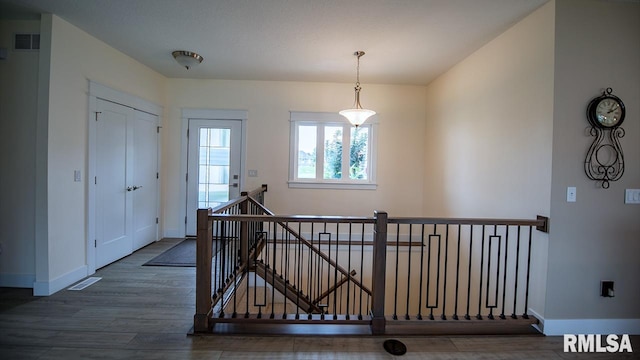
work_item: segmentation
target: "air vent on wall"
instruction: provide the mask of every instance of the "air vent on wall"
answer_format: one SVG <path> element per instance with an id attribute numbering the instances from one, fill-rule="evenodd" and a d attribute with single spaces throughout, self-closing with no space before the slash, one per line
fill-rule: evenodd
<path id="1" fill-rule="evenodd" d="M 40 50 L 40 34 L 15 34 L 14 43 L 14 50 Z"/>

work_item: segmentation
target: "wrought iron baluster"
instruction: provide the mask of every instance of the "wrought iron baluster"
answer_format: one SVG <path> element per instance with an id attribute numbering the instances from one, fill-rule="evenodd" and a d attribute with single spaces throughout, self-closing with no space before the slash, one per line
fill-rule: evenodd
<path id="1" fill-rule="evenodd" d="M 478 310 L 476 318 L 480 320 L 483 318 L 481 313 L 482 295 L 482 290 L 484 271 L 483 273 L 484 268 L 485 236 L 486 225 L 482 225 L 481 245 L 480 264 L 480 271 L 479 282 L 480 280 L 478 291 Z"/>
<path id="2" fill-rule="evenodd" d="M 395 281 L 394 298 L 394 302 L 393 319 L 396 320 L 398 319 L 397 315 L 398 295 L 398 284 L 399 262 L 399 240 L 400 226 L 398 223 L 396 226 L 396 251 L 395 274 Z"/>
<path id="3" fill-rule="evenodd" d="M 469 252 L 467 284 L 466 311 L 464 318 L 470 321 L 470 313 L 469 315 L 471 296 L 470 297 L 471 288 L 471 281 L 472 277 L 471 276 L 473 252 L 473 241 L 474 225 L 470 225 L 470 233 Z"/>
<path id="4" fill-rule="evenodd" d="M 530 225 L 529 228 L 528 244 L 527 265 L 526 280 L 525 297 L 524 312 L 522 316 L 525 320 L 529 318 L 528 313 L 528 300 L 530 284 L 530 276 L 531 258 L 532 236 L 532 228 Z"/>
<path id="5" fill-rule="evenodd" d="M 493 234 L 489 236 L 488 245 L 488 254 L 487 277 L 486 296 L 485 305 L 489 310 L 488 318 L 492 320 L 494 319 L 493 311 L 498 305 L 499 278 L 500 274 L 500 265 L 501 245 L 501 241 L 502 237 L 497 234 L 497 225 L 494 225 L 494 229 Z M 492 250 L 493 240 L 497 238 L 498 240 L 498 246 L 496 263 L 497 265 L 497 269 L 495 279 L 495 286 L 494 303 L 490 305 L 489 297 L 490 299 L 490 294 L 492 254 Z"/>
<path id="6" fill-rule="evenodd" d="M 521 226 L 518 226 L 517 234 L 516 253 L 515 275 L 514 290 L 514 297 L 512 313 L 511 317 L 514 319 L 517 319 L 516 311 L 517 307 L 518 288 L 518 284 L 520 255 L 520 244 L 521 230 Z"/>
<path id="7" fill-rule="evenodd" d="M 365 229 L 365 225 L 363 222 L 362 227 L 361 236 L 360 267 L 360 279 L 363 279 L 364 257 L 364 239 Z M 363 291 L 362 287 L 360 287 L 359 296 L 359 303 L 358 320 L 362 320 L 363 316 L 362 314 L 363 304 L 362 300 L 363 296 Z M 367 311 L 369 309 L 368 305 L 367 307 Z"/>
<path id="8" fill-rule="evenodd" d="M 275 291 L 276 275 L 277 253 L 277 223 L 273 222 L 273 244 L 272 259 L 271 263 L 273 264 L 271 271 L 272 275 L 271 298 L 271 308 L 270 319 L 275 319 Z"/>
<path id="9" fill-rule="evenodd" d="M 424 263 L 424 256 L 425 248 L 424 244 L 425 228 L 425 224 L 421 224 L 420 249 L 420 260 L 419 283 L 418 307 L 417 319 L 422 321 L 422 297 L 423 285 Z"/>
<path id="10" fill-rule="evenodd" d="M 300 298 L 302 286 L 302 269 L 303 259 L 302 244 L 296 236 L 297 262 L 296 271 L 297 275 L 297 279 L 295 287 L 296 289 L 296 313 L 295 318 L 297 321 L 300 317 Z M 298 234 L 302 234 L 301 229 L 301 222 L 298 222 Z"/>
<path id="11" fill-rule="evenodd" d="M 504 269 L 503 280 L 502 304 L 502 308 L 501 313 L 499 317 L 502 319 L 506 319 L 505 313 L 506 301 L 506 290 L 508 285 L 507 283 L 508 263 L 509 251 L 508 253 L 509 245 L 509 226 L 506 226 L 505 243 Z"/>
<path id="12" fill-rule="evenodd" d="M 456 266 L 456 279 L 455 292 L 454 309 L 454 313 L 452 317 L 455 321 L 459 319 L 458 314 L 459 279 L 460 265 L 460 259 L 461 237 L 462 228 L 461 224 L 458 224 L 457 231 L 458 231 L 457 242 Z"/>
<path id="13" fill-rule="evenodd" d="M 407 289 L 406 304 L 405 319 L 408 320 L 410 319 L 409 313 L 410 301 L 411 273 L 411 267 L 412 249 L 411 245 L 412 239 L 412 224 L 409 224 L 409 242 L 408 251 L 407 280 Z"/>
<path id="14" fill-rule="evenodd" d="M 336 223 L 336 234 L 335 257 L 335 264 L 338 264 L 339 259 L 338 258 L 338 252 L 339 230 L 339 223 Z M 337 300 L 338 292 L 336 287 L 333 292 L 334 292 L 333 316 L 334 320 L 338 319 L 337 318 L 337 314 L 338 310 L 337 305 Z M 335 287 L 338 283 L 338 278 L 337 280 L 338 273 L 337 266 L 333 266 L 334 270 L 334 276 L 333 283 Z M 331 245 L 330 240 L 329 242 L 329 246 L 332 246 Z"/>
<path id="15" fill-rule="evenodd" d="M 443 303 L 441 318 L 442 320 L 446 320 L 446 307 L 447 281 L 448 265 L 449 233 L 449 224 L 446 224 L 445 235 L 445 252 L 444 259 L 443 292 L 443 300 L 442 305 Z M 440 246 L 439 251 L 440 253 Z M 440 254 L 439 257 L 440 260 Z"/>
<path id="16" fill-rule="evenodd" d="M 348 250 L 347 267 L 348 275 L 347 288 L 346 295 L 347 293 L 346 304 L 346 320 L 350 319 L 350 315 L 351 308 L 350 310 L 351 287 L 351 283 L 352 279 L 351 274 L 351 263 L 352 241 L 352 224 L 351 221 L 348 225 Z"/>

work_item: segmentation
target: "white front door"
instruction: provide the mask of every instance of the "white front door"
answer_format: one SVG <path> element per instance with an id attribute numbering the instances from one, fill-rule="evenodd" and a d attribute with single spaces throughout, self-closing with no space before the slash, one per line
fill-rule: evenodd
<path id="1" fill-rule="evenodd" d="M 239 197 L 240 192 L 242 134 L 242 121 L 236 120 L 216 120 L 188 119 L 188 155 L 186 227 L 186 232 L 188 236 L 196 235 L 196 213 L 199 208 L 213 208 L 231 199 Z"/>
<path id="2" fill-rule="evenodd" d="M 94 182 L 95 190 L 95 266 L 99 268 L 130 254 L 134 251 L 156 240 L 158 232 L 157 218 L 158 190 L 158 136 L 157 132 L 158 116 L 150 114 L 108 101 L 97 99 L 96 108 L 97 112 L 95 128 L 96 132 L 96 170 Z"/>

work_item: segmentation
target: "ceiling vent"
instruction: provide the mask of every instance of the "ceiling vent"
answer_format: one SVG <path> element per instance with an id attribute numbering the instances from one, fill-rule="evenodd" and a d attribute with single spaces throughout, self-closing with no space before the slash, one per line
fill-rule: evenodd
<path id="1" fill-rule="evenodd" d="M 40 50 L 40 34 L 15 34 L 14 41 L 14 50 Z"/>

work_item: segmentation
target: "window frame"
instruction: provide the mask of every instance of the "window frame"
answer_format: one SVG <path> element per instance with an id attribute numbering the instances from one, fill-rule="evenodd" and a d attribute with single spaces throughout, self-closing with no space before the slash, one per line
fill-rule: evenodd
<path id="1" fill-rule="evenodd" d="M 343 145 L 351 145 L 351 126 L 346 119 L 337 113 L 290 111 L 290 144 L 289 153 L 290 157 L 288 187 L 292 188 L 373 190 L 377 189 L 376 176 L 377 152 L 377 117 L 371 118 L 361 126 L 369 129 L 369 135 L 367 167 L 367 180 L 349 179 L 347 175 L 347 179 L 325 179 L 317 176 L 324 171 L 324 126 L 343 126 Z M 317 131 L 318 135 L 316 139 L 316 178 L 298 178 L 298 154 L 299 126 L 317 126 L 322 127 L 323 131 Z M 345 166 L 344 159 L 348 159 L 349 155 L 343 156 L 343 169 L 348 168 L 348 160 Z M 349 140 L 345 140 L 348 133 Z M 323 154 L 319 158 L 318 154 Z M 343 170 L 343 174 L 348 173 Z"/>

